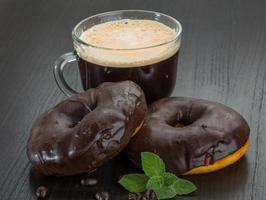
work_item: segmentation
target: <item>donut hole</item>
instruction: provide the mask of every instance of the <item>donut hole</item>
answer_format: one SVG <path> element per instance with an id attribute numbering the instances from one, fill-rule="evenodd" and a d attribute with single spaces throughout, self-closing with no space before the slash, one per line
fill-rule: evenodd
<path id="1" fill-rule="evenodd" d="M 177 121 L 179 122 L 175 122 L 172 126 L 174 126 L 176 128 L 182 128 L 188 126 L 194 122 L 181 121 Z"/>
<path id="2" fill-rule="evenodd" d="M 188 126 L 189 126 L 198 120 L 202 118 L 202 117 L 205 113 L 207 109 L 203 106 L 199 106 L 192 104 L 189 109 L 186 109 L 186 112 L 181 112 L 179 111 L 173 115 L 169 117 L 168 122 L 169 125 L 174 127 L 177 128 L 182 128 Z"/>
<path id="3" fill-rule="evenodd" d="M 79 124 L 83 117 L 81 118 L 77 119 L 79 118 L 75 119 L 72 118 L 70 121 L 70 125 L 69 123 L 68 128 L 73 128 L 78 124 Z"/>
<path id="4" fill-rule="evenodd" d="M 67 118 L 68 123 L 67 127 L 69 128 L 73 128 L 77 126 L 87 114 L 91 113 L 95 108 L 96 110 L 97 105 L 95 102 L 93 105 L 89 106 L 86 104 L 80 101 L 75 101 L 75 105 L 70 108 L 67 109 L 69 113 L 65 113 L 65 114 L 68 119 Z"/>
<path id="5" fill-rule="evenodd" d="M 168 121 L 167 124 L 172 127 L 177 128 L 182 128 L 188 126 L 194 122 L 189 122 L 185 121 L 181 120 L 183 121 L 177 120 L 179 121 L 174 120 L 172 121 Z"/>
<path id="6" fill-rule="evenodd" d="M 189 126 L 193 124 L 201 118 L 201 115 L 193 118 L 189 118 L 185 116 L 180 119 L 181 118 L 176 119 L 176 117 L 171 117 L 166 120 L 163 120 L 170 126 L 176 128 L 183 128 Z"/>
<path id="7" fill-rule="evenodd" d="M 169 118 L 171 119 L 165 120 L 168 125 L 175 128 L 182 128 L 190 125 L 195 121 L 184 119 L 182 118 L 177 120 L 177 119 L 173 117 Z"/>
<path id="8" fill-rule="evenodd" d="M 177 128 L 182 128 L 186 126 L 187 125 L 180 123 L 178 123 L 174 126 Z"/>

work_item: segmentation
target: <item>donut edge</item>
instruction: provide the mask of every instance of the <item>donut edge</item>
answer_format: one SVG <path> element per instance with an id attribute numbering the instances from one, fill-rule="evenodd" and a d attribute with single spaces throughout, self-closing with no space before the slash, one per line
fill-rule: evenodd
<path id="1" fill-rule="evenodd" d="M 217 161 L 210 165 L 202 166 L 194 168 L 187 172 L 182 175 L 190 175 L 203 174 L 210 173 L 216 171 L 217 171 L 233 164 L 243 157 L 247 151 L 251 142 L 250 141 L 250 137 L 245 143 L 243 146 L 233 153 Z"/>

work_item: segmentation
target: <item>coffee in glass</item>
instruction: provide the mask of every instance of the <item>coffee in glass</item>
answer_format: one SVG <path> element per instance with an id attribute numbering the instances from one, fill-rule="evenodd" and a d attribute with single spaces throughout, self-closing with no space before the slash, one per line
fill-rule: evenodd
<path id="1" fill-rule="evenodd" d="M 170 95 L 175 85 L 177 69 L 178 54 L 181 40 L 181 27 L 180 23 L 171 17 L 163 14 L 149 11 L 135 11 L 130 10 L 126 11 L 116 11 L 100 14 L 81 21 L 73 30 L 74 47 L 76 54 L 76 58 L 71 60 L 77 60 L 78 62 L 81 79 L 84 90 L 96 87 L 103 82 L 114 82 L 126 80 L 132 80 L 141 86 L 145 93 L 147 102 L 150 103 L 156 100 Z M 60 83 L 62 76 L 57 81 L 61 87 L 66 85 Z M 60 88 L 64 91 L 70 87 Z M 69 89 L 66 93 L 70 95 Z"/>

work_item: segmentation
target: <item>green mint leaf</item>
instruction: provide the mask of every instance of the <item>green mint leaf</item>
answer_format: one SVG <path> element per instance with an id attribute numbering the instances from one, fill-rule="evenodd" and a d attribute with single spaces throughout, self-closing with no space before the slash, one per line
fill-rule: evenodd
<path id="1" fill-rule="evenodd" d="M 146 188 L 149 189 L 155 190 L 158 189 L 162 188 L 164 185 L 164 180 L 162 176 L 154 176 L 150 178 L 147 183 Z"/>
<path id="2" fill-rule="evenodd" d="M 198 189 L 194 184 L 187 180 L 178 178 L 175 174 L 165 171 L 165 165 L 162 159 L 157 155 L 153 153 L 149 152 L 142 152 L 141 155 L 142 168 L 145 174 L 131 174 L 125 175 L 118 181 L 124 188 L 130 192 L 135 193 L 142 192 L 146 189 L 152 189 L 156 195 L 159 200 L 164 199 L 169 199 L 174 197 L 177 195 L 185 195 L 193 192 Z"/>
<path id="3" fill-rule="evenodd" d="M 155 176 L 159 176 L 163 174 L 165 171 L 165 165 L 162 159 L 157 155 L 153 153 L 149 152 L 142 152 L 141 155 L 142 168 L 145 174 L 149 177 Z"/>
<path id="4" fill-rule="evenodd" d="M 163 199 L 168 199 L 172 198 L 176 196 L 176 192 L 174 188 L 165 186 L 164 186 L 159 189 L 154 190 L 155 193 L 157 198 L 160 200 Z"/>
<path id="5" fill-rule="evenodd" d="M 149 178 L 144 174 L 139 174 L 135 173 L 137 174 L 131 174 L 125 175 L 117 182 L 120 184 L 127 190 L 130 192 L 135 193 L 142 192 L 146 189 L 146 185 Z"/>
<path id="6" fill-rule="evenodd" d="M 179 179 L 175 174 L 167 172 L 166 171 L 163 175 L 164 183 L 165 186 L 170 186 Z"/>
<path id="7" fill-rule="evenodd" d="M 175 181 L 171 187 L 175 190 L 177 195 L 184 195 L 194 192 L 194 191 L 198 189 L 197 188 L 193 183 L 187 180 L 184 179 L 180 179 L 180 178 L 176 181 Z"/>

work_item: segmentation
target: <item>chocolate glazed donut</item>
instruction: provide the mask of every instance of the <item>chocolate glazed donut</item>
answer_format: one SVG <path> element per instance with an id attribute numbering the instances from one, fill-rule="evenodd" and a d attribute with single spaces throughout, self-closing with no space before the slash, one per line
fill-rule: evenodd
<path id="1" fill-rule="evenodd" d="M 142 122 L 147 109 L 144 94 L 140 87 L 130 81 L 116 83 L 104 83 L 95 89 L 90 89 L 65 100 L 41 115 L 36 121 L 32 127 L 30 137 L 27 144 L 27 153 L 28 157 L 35 169 L 44 174 L 49 175 L 55 174 L 60 175 L 70 175 L 92 171 L 109 160 L 121 151 L 128 143 L 134 132 Z"/>
<path id="2" fill-rule="evenodd" d="M 162 99 L 152 104 L 144 121 L 144 124 L 138 133 L 133 137 L 128 146 L 127 150 L 132 161 L 139 165 L 140 163 L 140 153 L 144 151 L 149 151 L 157 154 L 165 161 L 167 169 L 177 174 L 183 174 L 188 172 L 192 169 L 197 167 L 210 165 L 223 158 L 235 152 L 247 143 L 250 129 L 244 118 L 235 111 L 221 104 L 213 102 L 191 98 L 175 97 L 171 97 Z"/>

